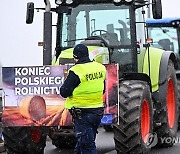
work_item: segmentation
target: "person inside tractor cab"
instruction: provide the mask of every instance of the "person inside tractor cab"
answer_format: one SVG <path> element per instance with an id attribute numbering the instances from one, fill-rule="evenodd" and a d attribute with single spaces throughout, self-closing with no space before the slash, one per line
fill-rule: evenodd
<path id="1" fill-rule="evenodd" d="M 88 49 L 86 45 L 82 44 L 78 44 L 73 51 L 73 56 L 75 61 L 75 65 L 69 69 L 69 73 L 64 83 L 60 89 L 60 93 L 62 97 L 67 98 L 65 102 L 65 108 L 69 109 L 74 121 L 75 130 L 75 134 L 77 139 L 77 143 L 73 153 L 77 154 L 96 154 L 96 148 L 95 141 L 97 130 L 100 124 L 103 115 L 104 109 L 103 101 L 104 83 L 106 75 L 106 70 L 105 66 L 99 63 L 94 61 L 90 61 Z"/>
<path id="2" fill-rule="evenodd" d="M 171 49 L 171 43 L 169 39 L 162 39 L 158 41 L 158 43 L 162 48 L 163 50 L 170 51 Z"/>

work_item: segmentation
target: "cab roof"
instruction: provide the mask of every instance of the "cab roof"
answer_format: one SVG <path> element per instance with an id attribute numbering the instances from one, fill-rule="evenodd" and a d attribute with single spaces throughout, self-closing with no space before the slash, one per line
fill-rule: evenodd
<path id="1" fill-rule="evenodd" d="M 166 27 L 172 27 L 173 24 L 171 23 L 176 22 L 180 22 L 180 17 L 173 17 L 169 18 L 171 17 L 167 18 L 157 19 L 148 18 L 146 21 L 147 26 L 154 27 L 159 27 L 157 26 Z"/>

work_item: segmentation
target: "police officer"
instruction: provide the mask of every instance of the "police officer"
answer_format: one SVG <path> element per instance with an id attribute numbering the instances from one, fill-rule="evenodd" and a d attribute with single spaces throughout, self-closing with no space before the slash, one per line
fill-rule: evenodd
<path id="1" fill-rule="evenodd" d="M 73 52 L 73 56 L 75 61 L 75 65 L 69 69 L 69 73 L 65 81 L 60 90 L 61 96 L 67 98 L 65 102 L 65 108 L 68 108 L 73 117 L 75 129 L 76 139 L 77 137 L 77 143 L 74 150 L 74 154 L 96 154 L 96 148 L 95 141 L 97 130 L 102 118 L 104 109 L 103 104 L 104 80 L 105 82 L 106 71 L 105 66 L 99 63 L 90 60 L 87 46 L 83 44 L 79 44 L 75 46 Z"/>

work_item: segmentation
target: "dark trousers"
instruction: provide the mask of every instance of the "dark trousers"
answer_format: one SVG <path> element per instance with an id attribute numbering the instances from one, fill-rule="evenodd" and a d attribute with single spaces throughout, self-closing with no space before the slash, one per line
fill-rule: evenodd
<path id="1" fill-rule="evenodd" d="M 95 141 L 96 137 L 97 130 L 101 121 L 102 115 L 103 114 L 98 114 L 91 112 L 93 113 L 83 113 L 81 119 L 76 118 L 74 119 L 75 131 L 76 136 L 77 140 L 77 143 L 74 150 L 74 154 L 97 154 Z"/>

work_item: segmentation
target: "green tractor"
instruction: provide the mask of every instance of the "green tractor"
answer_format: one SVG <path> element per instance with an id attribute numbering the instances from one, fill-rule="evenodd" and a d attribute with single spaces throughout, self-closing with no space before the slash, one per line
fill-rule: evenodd
<path id="1" fill-rule="evenodd" d="M 55 0 L 57 8 L 51 8 L 49 0 L 45 0 L 45 8 L 36 8 L 45 10 L 44 19 L 43 65 L 63 65 L 73 63 L 73 57 L 72 52 L 75 45 L 79 43 L 87 44 L 89 51 L 90 59 L 107 65 L 114 64 L 118 64 L 118 74 L 119 78 L 118 82 L 117 99 L 110 103 L 115 107 L 115 112 L 105 113 L 106 120 L 102 121 L 102 125 L 111 126 L 114 133 L 115 148 L 118 153 L 144 153 L 148 152 L 156 144 L 151 142 L 152 136 L 157 136 L 157 142 L 156 146 L 165 146 L 169 147 L 173 145 L 173 142 L 164 142 L 166 138 L 171 138 L 175 137 L 177 132 L 178 113 L 178 101 L 177 82 L 175 68 L 177 65 L 176 57 L 174 53 L 151 47 L 146 41 L 146 33 L 144 17 L 144 8 L 151 5 L 148 1 L 140 0 Z M 59 148 L 65 148 L 75 144 L 73 133 L 73 127 L 62 127 L 58 126 L 49 128 L 39 127 L 4 127 L 3 131 L 6 149 L 8 153 L 18 153 L 22 152 L 33 153 L 43 153 L 45 145 L 45 140 L 48 133 L 54 145 Z M 52 13 L 57 14 L 55 56 L 51 60 L 52 54 Z M 160 0 L 152 0 L 153 17 L 158 20 L 162 16 Z M 27 6 L 28 9 L 26 22 L 29 24 L 33 22 L 34 8 L 34 3 L 30 2 Z"/>

